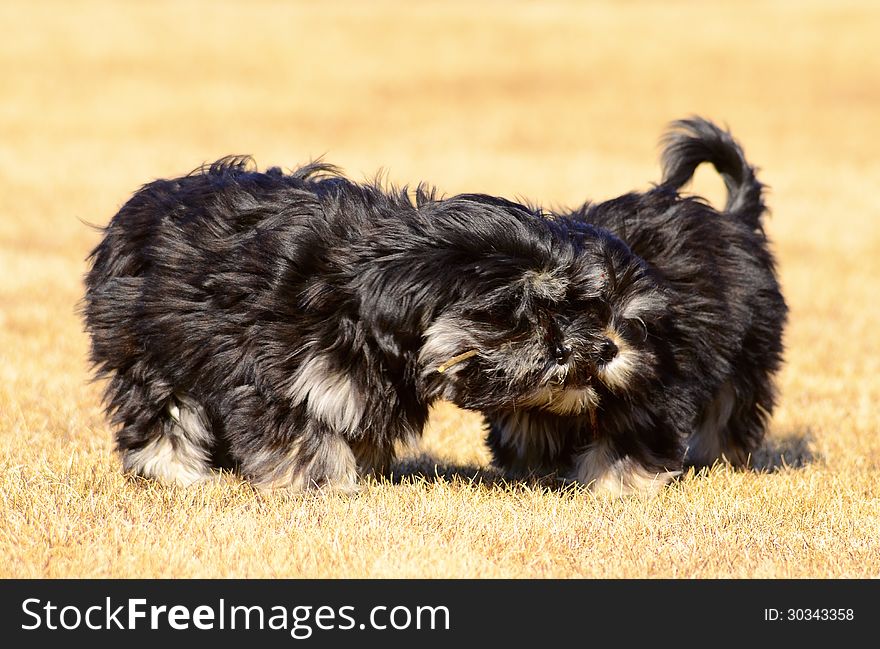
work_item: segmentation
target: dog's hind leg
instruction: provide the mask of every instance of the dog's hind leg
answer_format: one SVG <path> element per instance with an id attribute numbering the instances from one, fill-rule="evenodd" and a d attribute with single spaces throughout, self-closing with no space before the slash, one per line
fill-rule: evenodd
<path id="1" fill-rule="evenodd" d="M 738 386 L 729 381 L 724 383 L 704 410 L 688 443 L 686 462 L 697 467 L 710 466 L 717 461 L 726 461 L 735 466 L 740 467 L 747 465 L 751 454 L 762 442 L 769 417 L 773 407 L 773 395 L 772 384 L 769 380 L 751 385 L 741 382 Z"/>
<path id="2" fill-rule="evenodd" d="M 687 443 L 686 463 L 696 467 L 710 466 L 719 461 L 725 461 L 735 466 L 744 466 L 748 461 L 750 453 L 759 445 L 763 435 L 768 409 L 772 407 L 772 397 L 766 398 L 767 406 L 763 406 L 753 393 L 744 386 L 735 386 L 733 382 L 727 380 L 718 390 L 713 398 L 703 410 Z"/>
<path id="3" fill-rule="evenodd" d="M 144 362 L 140 360 L 124 370 L 105 371 L 109 379 L 105 389 L 104 401 L 111 421 L 116 427 L 116 443 L 125 471 L 169 483 L 188 485 L 211 476 L 211 448 L 213 437 L 209 423 L 201 406 L 190 398 L 173 394 L 172 387 Z"/>
<path id="4" fill-rule="evenodd" d="M 153 424 L 154 434 L 142 445 L 129 447 L 122 450 L 122 458 L 125 471 L 164 482 L 187 486 L 208 478 L 212 475 L 210 463 L 212 436 L 207 417 L 199 404 L 185 396 L 174 396 L 168 401 L 165 411 L 156 416 Z"/>
<path id="5" fill-rule="evenodd" d="M 727 460 L 735 464 L 742 460 L 731 443 L 728 430 L 730 421 L 736 407 L 736 398 L 735 389 L 732 383 L 726 381 L 718 390 L 713 398 L 706 406 L 698 419 L 694 430 L 687 442 L 686 461 L 689 465 L 699 467 L 710 466 L 717 461 Z"/>

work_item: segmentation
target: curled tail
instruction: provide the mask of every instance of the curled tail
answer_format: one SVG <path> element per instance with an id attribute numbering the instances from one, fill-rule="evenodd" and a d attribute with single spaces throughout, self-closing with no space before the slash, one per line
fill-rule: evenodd
<path id="1" fill-rule="evenodd" d="M 764 186 L 757 180 L 754 169 L 746 160 L 742 149 L 729 132 L 700 117 L 692 118 L 673 122 L 663 140 L 662 166 L 663 170 L 663 186 L 677 190 L 690 180 L 695 170 L 701 163 L 710 162 L 723 178 L 729 196 L 724 210 L 739 217 L 754 229 L 761 230 L 761 218 L 766 209 L 762 195 Z"/>

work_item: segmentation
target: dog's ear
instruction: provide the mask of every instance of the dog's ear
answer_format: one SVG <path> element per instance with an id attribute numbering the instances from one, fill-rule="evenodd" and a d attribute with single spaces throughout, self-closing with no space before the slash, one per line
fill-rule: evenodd
<path id="1" fill-rule="evenodd" d="M 422 339 L 423 343 L 419 353 L 419 360 L 423 373 L 431 373 L 448 362 L 478 347 L 469 322 L 453 314 L 444 314 L 431 324 L 424 333 Z M 455 364 L 456 370 L 460 368 L 459 364 Z"/>

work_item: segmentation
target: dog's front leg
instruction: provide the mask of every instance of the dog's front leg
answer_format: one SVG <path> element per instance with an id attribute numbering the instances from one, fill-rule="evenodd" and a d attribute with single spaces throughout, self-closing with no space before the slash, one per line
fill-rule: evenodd
<path id="1" fill-rule="evenodd" d="M 569 478 L 587 486 L 593 493 L 614 498 L 626 496 L 653 496 L 672 480 L 681 473 L 681 460 L 662 461 L 652 457 L 649 451 L 630 453 L 623 452 L 612 438 L 601 438 L 591 443 L 575 455 L 572 469 Z"/>

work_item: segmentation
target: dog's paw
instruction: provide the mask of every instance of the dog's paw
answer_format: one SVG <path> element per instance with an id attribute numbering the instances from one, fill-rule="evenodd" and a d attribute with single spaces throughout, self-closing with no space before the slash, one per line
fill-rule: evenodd
<path id="1" fill-rule="evenodd" d="M 681 470 L 670 470 L 658 471 L 647 467 L 631 456 L 617 456 L 607 445 L 595 444 L 587 448 L 576 460 L 570 479 L 587 486 L 592 493 L 606 497 L 615 498 L 632 496 L 651 497 L 655 495 L 680 474 Z"/>

